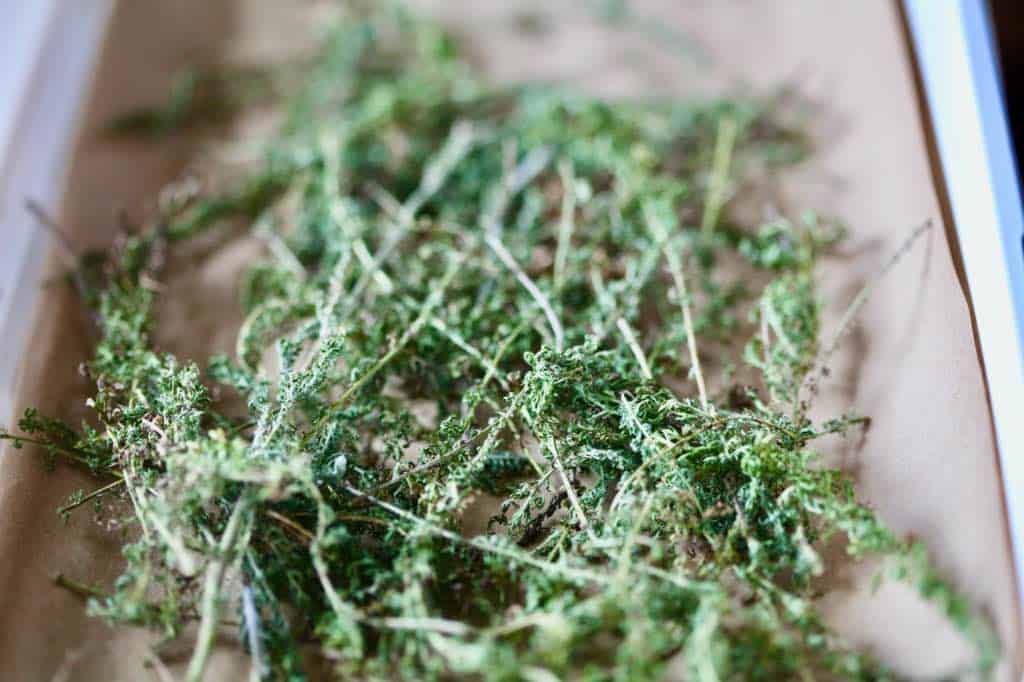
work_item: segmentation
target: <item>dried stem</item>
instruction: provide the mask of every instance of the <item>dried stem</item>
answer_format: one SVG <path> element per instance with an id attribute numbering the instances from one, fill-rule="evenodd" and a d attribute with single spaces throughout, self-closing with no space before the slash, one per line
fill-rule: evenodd
<path id="1" fill-rule="evenodd" d="M 692 317 L 691 305 L 686 283 L 683 265 L 679 255 L 673 247 L 666 228 L 649 203 L 645 208 L 645 216 L 649 228 L 659 243 L 666 258 L 676 291 L 676 295 L 682 314 L 687 341 L 687 345 L 694 378 L 697 384 L 702 409 L 708 409 L 708 401 L 704 378 L 701 367 Z"/>
<path id="2" fill-rule="evenodd" d="M 617 321 L 617 325 L 631 351 L 639 364 L 642 376 L 648 380 L 653 380 L 653 375 L 643 351 L 637 339 L 633 330 L 629 324 L 625 319 L 620 317 Z"/>
<path id="3" fill-rule="evenodd" d="M 120 478 L 91 492 L 80 499 L 58 508 L 58 514 L 62 515 L 66 514 L 89 501 L 98 497 L 124 484 L 125 480 Z"/>
<path id="4" fill-rule="evenodd" d="M 719 120 L 713 160 L 713 166 L 701 222 L 701 233 L 704 240 L 709 240 L 718 221 L 721 210 L 725 202 L 729 175 L 729 167 L 738 129 L 736 120 L 730 116 L 725 116 Z"/>

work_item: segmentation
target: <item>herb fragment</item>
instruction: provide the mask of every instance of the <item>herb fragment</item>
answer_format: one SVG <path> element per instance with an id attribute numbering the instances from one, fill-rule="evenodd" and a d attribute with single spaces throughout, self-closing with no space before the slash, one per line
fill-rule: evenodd
<path id="1" fill-rule="evenodd" d="M 991 629 L 938 575 L 919 544 L 899 539 L 856 499 L 849 479 L 816 463 L 815 438 L 860 427 L 852 416 L 816 425 L 806 415 L 800 392 L 821 355 L 815 260 L 835 235 L 816 221 L 776 220 L 751 230 L 730 223 L 726 203 L 756 156 L 796 145 L 758 101 L 609 102 L 538 84 L 496 89 L 476 79 L 440 28 L 392 8 L 351 16 L 331 35 L 262 166 L 233 190 L 166 205 L 154 228 L 129 238 L 88 281 L 102 336 L 89 365 L 95 425 L 76 430 L 29 410 L 8 440 L 36 444 L 105 478 L 93 491 L 72 500 L 62 514 L 99 495 L 123 497 L 134 534 L 124 549 L 125 570 L 109 594 L 61 577 L 60 583 L 90 597 L 90 612 L 116 622 L 148 626 L 172 638 L 199 621 L 186 679 L 202 680 L 216 631 L 234 622 L 257 679 L 307 680 L 301 643 L 309 643 L 341 679 L 652 679 L 787 679 L 820 674 L 845 679 L 886 679 L 893 675 L 869 655 L 852 649 L 822 621 L 814 605 L 820 577 L 829 569 L 819 549 L 832 537 L 845 537 L 848 555 L 884 557 L 894 574 L 934 602 L 978 649 L 977 672 L 988 674 L 999 654 Z M 231 220 L 269 237 L 266 256 L 245 277 L 237 353 L 206 366 L 156 350 L 153 340 L 162 250 Z M 159 132 L 192 117 L 191 91 L 181 90 L 167 113 L 130 122 Z M 752 385 L 738 390 L 721 371 L 742 334 Z M 245 414 L 233 414 L 211 388 L 244 398 Z M 758 280 L 720 265 L 742 259 Z M 494 509 L 486 529 L 478 529 L 479 505 Z"/>

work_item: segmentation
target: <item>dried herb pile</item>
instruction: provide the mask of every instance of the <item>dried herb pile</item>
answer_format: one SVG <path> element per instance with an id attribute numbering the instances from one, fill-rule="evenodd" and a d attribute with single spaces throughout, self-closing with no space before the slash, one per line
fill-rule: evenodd
<path id="1" fill-rule="evenodd" d="M 10 440 L 36 443 L 97 473 L 98 492 L 71 501 L 123 499 L 103 508 L 126 526 L 125 570 L 112 590 L 90 600 L 90 612 L 115 622 L 144 625 L 172 638 L 192 632 L 196 641 L 187 679 L 201 680 L 216 633 L 233 630 L 252 660 L 254 679 L 306 680 L 309 661 L 321 658 L 342 679 L 588 680 L 886 678 L 890 675 L 871 655 L 850 649 L 823 623 L 815 607 L 828 567 L 820 548 L 843 537 L 849 557 L 886 556 L 887 573 L 917 586 L 978 648 L 977 674 L 988 672 L 999 649 L 986 623 L 932 569 L 921 546 L 898 538 L 856 500 L 848 478 L 816 462 L 815 439 L 865 426 L 852 416 L 815 424 L 806 414 L 829 349 L 821 340 L 815 263 L 839 232 L 811 216 L 744 227 L 727 218 L 726 204 L 745 179 L 801 157 L 800 136 L 774 121 L 771 104 L 758 101 L 602 101 L 555 86 L 495 87 L 477 79 L 439 28 L 396 9 L 349 16 L 329 37 L 302 90 L 285 104 L 286 122 L 251 175 L 225 191 L 171 195 L 151 224 L 77 277 L 102 333 L 87 372 L 95 382 L 94 421 L 74 429 L 29 411 Z M 165 252 L 209 231 L 259 234 L 270 246 L 241 282 L 245 318 L 234 354 L 201 367 L 152 343 Z"/>

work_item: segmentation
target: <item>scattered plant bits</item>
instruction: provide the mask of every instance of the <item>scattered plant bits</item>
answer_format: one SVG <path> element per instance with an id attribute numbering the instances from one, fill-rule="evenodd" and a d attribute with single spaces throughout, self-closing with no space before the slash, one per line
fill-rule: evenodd
<path id="1" fill-rule="evenodd" d="M 305 680 L 311 657 L 326 662 L 339 679 L 634 680 L 657 679 L 886 679 L 893 675 L 868 653 L 852 649 L 823 622 L 815 605 L 831 567 L 819 549 L 842 537 L 849 558 L 882 557 L 889 576 L 912 584 L 977 647 L 976 675 L 986 676 L 999 656 L 989 625 L 936 573 L 920 544 L 899 538 L 855 498 L 850 479 L 816 461 L 815 439 L 864 427 L 866 420 L 847 416 L 818 424 L 807 416 L 822 358 L 815 263 L 840 235 L 812 216 L 745 227 L 729 220 L 728 202 L 756 166 L 767 173 L 804 152 L 800 135 L 775 122 L 770 105 L 754 100 L 602 101 L 556 86 L 495 87 L 478 79 L 439 27 L 392 7 L 348 15 L 330 35 L 259 167 L 228 191 L 171 193 L 149 228 L 128 236 L 100 262 L 83 263 L 74 279 L 99 323 L 100 339 L 85 372 L 95 383 L 90 423 L 74 428 L 29 410 L 8 440 L 36 445 L 97 475 L 96 489 L 77 494 L 60 513 L 115 496 L 124 504 L 102 506 L 127 528 L 124 574 L 107 590 L 61 575 L 60 584 L 88 595 L 90 612 L 107 620 L 149 627 L 171 640 L 187 632 L 196 638 L 186 679 L 202 680 L 217 633 L 232 631 L 252 660 L 253 679 Z M 157 349 L 152 341 L 164 254 L 200 234 L 221 230 L 227 236 L 260 229 L 272 246 L 243 278 L 237 352 L 203 366 Z M 160 130 L 195 116 L 183 100 L 195 80 L 175 93 L 174 111 L 124 119 L 119 125 Z"/>

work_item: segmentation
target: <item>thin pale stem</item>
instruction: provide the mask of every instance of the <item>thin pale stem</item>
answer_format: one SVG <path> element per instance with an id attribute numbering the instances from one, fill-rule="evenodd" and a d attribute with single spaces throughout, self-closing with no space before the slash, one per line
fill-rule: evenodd
<path id="1" fill-rule="evenodd" d="M 596 538 L 570 479 L 567 474 L 553 439 L 546 440 L 546 446 L 552 457 L 552 462 L 560 477 L 568 497 L 582 527 L 588 534 L 592 540 L 596 540 Z"/>
<path id="2" fill-rule="evenodd" d="M 58 514 L 63 515 L 117 487 L 125 484 L 124 478 L 120 478 L 93 491 L 80 499 L 63 506 L 58 509 Z"/>
<path id="3" fill-rule="evenodd" d="M 564 331 L 558 316 L 547 297 L 533 281 L 522 269 L 500 240 L 496 236 L 486 235 L 485 241 L 503 263 L 514 275 L 519 282 L 542 310 L 554 336 L 556 350 L 562 352 L 564 345 Z"/>
<path id="4" fill-rule="evenodd" d="M 547 297 L 519 265 L 515 259 L 505 246 L 501 239 L 502 227 L 501 222 L 510 201 L 546 167 L 551 158 L 551 150 L 547 148 L 539 148 L 531 151 L 519 163 L 508 168 L 502 181 L 496 188 L 487 211 L 483 215 L 480 222 L 484 232 L 485 241 L 499 259 L 514 275 L 542 310 L 552 331 L 556 348 L 560 353 L 564 345 L 564 331 L 559 319 Z M 514 149 L 511 149 L 508 158 L 514 160 Z"/>
<path id="5" fill-rule="evenodd" d="M 262 628 L 259 613 L 256 607 L 252 587 L 247 584 L 242 589 L 242 608 L 246 637 L 249 646 L 251 662 L 250 677 L 251 682 L 257 682 L 263 678 L 267 671 L 265 664 L 262 643 Z"/>
<path id="6" fill-rule="evenodd" d="M 825 373 L 828 361 L 837 350 L 843 338 L 866 303 L 883 278 L 904 258 L 918 240 L 932 228 L 932 221 L 929 219 L 914 229 L 884 264 L 877 275 L 861 288 L 842 315 L 832 339 L 825 347 L 816 360 L 815 365 L 801 383 L 796 402 L 799 407 L 800 403 L 799 396 L 808 388 L 814 385 Z"/>
<path id="7" fill-rule="evenodd" d="M 398 517 L 435 536 L 452 542 L 469 546 L 482 551 L 505 557 L 518 563 L 542 570 L 554 575 L 560 575 L 567 579 L 578 581 L 606 584 L 610 581 L 609 577 L 584 568 L 577 568 L 560 563 L 558 564 L 539 559 L 532 555 L 512 547 L 494 543 L 485 537 L 466 538 L 432 523 L 385 501 L 363 492 L 347 484 L 343 484 L 342 488 L 351 495 L 364 500 Z"/>
<path id="8" fill-rule="evenodd" d="M 674 284 L 682 315 L 687 339 L 687 345 L 694 377 L 697 384 L 702 409 L 708 409 L 708 399 L 697 346 L 693 323 L 691 305 L 686 283 L 683 265 L 678 253 L 672 246 L 669 238 L 668 231 L 651 206 L 648 203 L 645 207 L 645 216 L 648 226 L 661 246 L 666 258 Z"/>
<path id="9" fill-rule="evenodd" d="M 561 179 L 563 191 L 561 211 L 554 265 L 554 286 L 556 291 L 561 290 L 565 282 L 567 261 L 575 224 L 576 199 L 575 176 L 572 162 L 567 159 L 559 163 L 559 172 Z"/>
<path id="10" fill-rule="evenodd" d="M 617 326 L 638 363 L 643 377 L 648 380 L 653 380 L 653 375 L 649 365 L 641 347 L 632 328 L 626 320 L 620 317 L 617 321 Z"/>
<path id="11" fill-rule="evenodd" d="M 81 255 L 72 243 L 65 230 L 51 217 L 40 203 L 33 199 L 27 199 L 25 203 L 26 208 L 41 225 L 54 236 L 59 246 L 59 251 L 67 268 L 77 270 Z"/>
<path id="12" fill-rule="evenodd" d="M 216 554 L 206 568 L 200 610 L 200 621 L 196 644 L 186 672 L 186 682 L 198 682 L 203 679 L 217 628 L 221 604 L 221 585 L 231 556 L 241 550 L 236 543 L 252 515 L 250 505 L 246 500 L 239 500 L 232 511 L 216 549 Z"/>
<path id="13" fill-rule="evenodd" d="M 732 116 L 725 116 L 719 120 L 713 159 L 712 173 L 707 192 L 701 224 L 701 234 L 705 240 L 710 238 L 718 222 L 721 211 L 725 201 L 729 175 L 729 168 L 737 132 L 737 122 Z"/>

